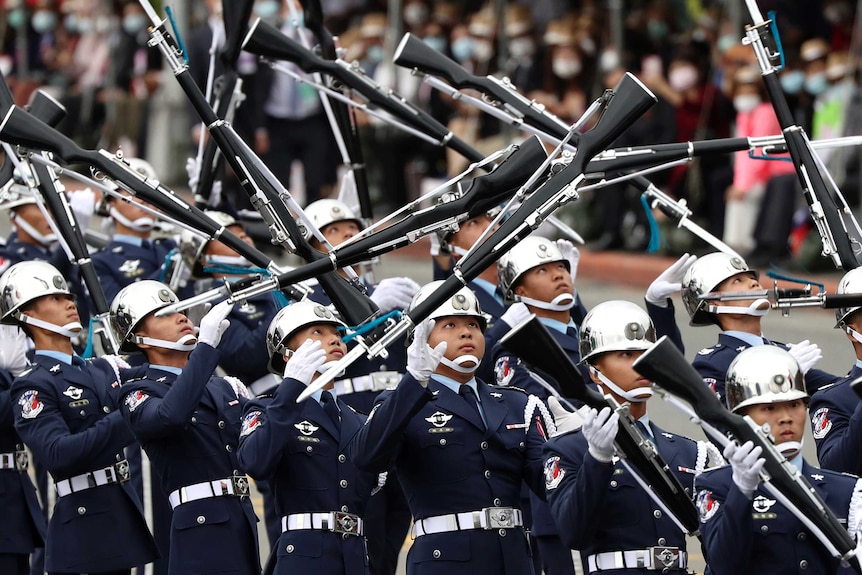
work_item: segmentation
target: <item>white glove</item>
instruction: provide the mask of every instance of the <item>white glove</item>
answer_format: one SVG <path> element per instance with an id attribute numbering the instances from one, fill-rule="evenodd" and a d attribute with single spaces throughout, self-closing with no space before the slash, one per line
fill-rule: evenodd
<path id="1" fill-rule="evenodd" d="M 753 442 L 749 441 L 740 446 L 732 442 L 725 447 L 723 455 L 729 461 L 732 468 L 732 478 L 737 487 L 750 501 L 752 497 L 760 482 L 760 472 L 766 460 L 760 456 L 763 450 L 760 446 L 754 447 Z"/>
<path id="2" fill-rule="evenodd" d="M 559 239 L 554 242 L 564 257 L 570 263 L 570 273 L 573 284 L 576 279 L 577 269 L 580 257 L 580 253 L 577 247 L 575 247 L 568 239 Z"/>
<path id="3" fill-rule="evenodd" d="M 406 277 L 384 278 L 375 288 L 370 297 L 378 307 L 383 314 L 393 310 L 404 310 L 408 308 L 411 303 L 414 296 L 421 287 L 413 280 Z"/>
<path id="4" fill-rule="evenodd" d="M 818 345 L 807 340 L 789 346 L 787 351 L 792 355 L 799 365 L 800 369 L 804 376 L 822 357 L 822 353 Z"/>
<path id="5" fill-rule="evenodd" d="M 326 351 L 322 349 L 322 342 L 309 339 L 306 339 L 286 362 L 286 366 L 284 372 L 284 377 L 294 379 L 306 385 L 308 385 L 319 369 L 326 361 Z"/>
<path id="6" fill-rule="evenodd" d="M 436 233 L 432 233 L 428 235 L 430 242 L 430 254 L 433 258 L 442 254 L 448 254 L 448 251 L 442 249 L 439 237 Z"/>
<path id="7" fill-rule="evenodd" d="M 194 157 L 189 157 L 186 161 L 185 168 L 187 173 L 189 189 L 195 194 L 199 181 L 199 172 L 197 159 Z"/>
<path id="8" fill-rule="evenodd" d="M 120 369 L 128 369 L 132 366 L 127 362 L 119 355 L 108 354 L 106 355 L 102 355 L 101 358 L 108 362 L 112 368 L 118 381 L 121 379 Z"/>
<path id="9" fill-rule="evenodd" d="M 427 387 L 428 380 L 439 364 L 447 349 L 447 342 L 442 341 L 432 349 L 428 343 L 428 338 L 435 324 L 435 320 L 426 320 L 419 323 L 415 328 L 413 334 L 413 339 L 407 350 L 407 362 L 406 369 L 423 387 Z"/>
<path id="10" fill-rule="evenodd" d="M 524 302 L 516 302 L 509 306 L 500 318 L 503 321 L 512 328 L 513 328 L 520 324 L 528 318 L 531 313 Z"/>
<path id="11" fill-rule="evenodd" d="M 26 354 L 30 346 L 30 341 L 24 332 L 15 325 L 5 325 L 0 325 L 0 339 L 3 343 L 0 347 L 0 368 L 9 371 L 12 375 L 17 377 L 20 373 L 26 370 L 29 365 Z"/>
<path id="12" fill-rule="evenodd" d="M 547 401 L 548 406 L 550 411 L 553 416 L 556 428 L 556 432 L 551 436 L 554 437 L 578 429 L 582 426 L 584 419 L 584 414 L 590 409 L 585 406 L 580 410 L 573 412 L 568 411 L 559 401 L 555 396 L 550 396 Z"/>
<path id="13" fill-rule="evenodd" d="M 253 396 L 246 386 L 239 378 L 231 376 L 225 376 L 224 378 L 239 399 L 240 398 L 253 399 Z"/>
<path id="14" fill-rule="evenodd" d="M 647 302 L 660 307 L 667 307 L 667 299 L 676 293 L 681 291 L 681 282 L 687 270 L 696 261 L 697 256 L 686 253 L 681 256 L 678 260 L 664 271 L 651 283 L 646 292 L 645 299 Z"/>
<path id="15" fill-rule="evenodd" d="M 200 322 L 198 337 L 198 343 L 207 344 L 214 348 L 217 347 L 224 333 L 231 323 L 226 319 L 232 310 L 233 304 L 223 301 L 215 306 L 203 316 Z"/>
<path id="16" fill-rule="evenodd" d="M 90 222 L 95 210 L 96 202 L 95 192 L 89 188 L 84 189 L 73 192 L 68 195 L 68 200 L 70 207 L 74 213 L 81 232 L 85 232 L 89 226 Z"/>
<path id="17" fill-rule="evenodd" d="M 582 431 L 588 443 L 590 454 L 598 461 L 604 463 L 611 463 L 614 452 L 614 442 L 618 429 L 619 414 L 611 411 L 609 407 L 604 407 L 598 414 L 595 409 L 590 409 L 584 418 L 582 426 Z"/>
<path id="18" fill-rule="evenodd" d="M 212 185 L 209 198 L 207 202 L 207 206 L 213 209 L 219 208 L 222 198 L 222 193 L 223 185 L 221 180 L 215 180 Z"/>

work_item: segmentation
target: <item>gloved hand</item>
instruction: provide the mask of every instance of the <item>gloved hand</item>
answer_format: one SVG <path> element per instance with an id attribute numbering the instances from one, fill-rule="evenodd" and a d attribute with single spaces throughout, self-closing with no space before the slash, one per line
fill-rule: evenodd
<path id="1" fill-rule="evenodd" d="M 500 318 L 503 321 L 512 328 L 515 327 L 527 319 L 531 313 L 524 302 L 516 302 L 509 306 Z"/>
<path id="2" fill-rule="evenodd" d="M 187 174 L 189 187 L 193 194 L 197 191 L 197 186 L 199 182 L 199 172 L 198 163 L 196 157 L 189 157 L 186 161 L 185 167 Z"/>
<path id="3" fill-rule="evenodd" d="M 800 369 L 804 376 L 822 357 L 822 353 L 818 345 L 807 340 L 789 346 L 787 351 L 792 355 L 799 365 Z"/>
<path id="4" fill-rule="evenodd" d="M 408 308 L 414 296 L 420 287 L 414 280 L 406 277 L 384 278 L 375 288 L 370 297 L 378 307 L 383 314 L 393 310 L 404 310 Z"/>
<path id="5" fill-rule="evenodd" d="M 676 293 L 681 291 L 681 282 L 687 270 L 696 261 L 697 256 L 686 253 L 681 256 L 678 260 L 664 271 L 651 283 L 646 292 L 645 299 L 647 302 L 660 307 L 667 307 L 667 299 Z"/>
<path id="6" fill-rule="evenodd" d="M 723 456 L 729 461 L 732 468 L 732 478 L 735 484 L 747 499 L 751 500 L 756 489 L 760 482 L 760 472 L 766 460 L 760 456 L 763 450 L 760 446 L 754 447 L 753 442 L 749 441 L 740 446 L 733 442 L 729 443 L 724 449 Z"/>
<path id="7" fill-rule="evenodd" d="M 442 255 L 450 255 L 449 251 L 443 248 L 441 244 L 440 239 L 436 232 L 429 234 L 430 246 L 430 256 L 435 257 Z"/>
<path id="8" fill-rule="evenodd" d="M 70 207 L 74 213 L 80 229 L 83 233 L 88 228 L 96 207 L 96 199 L 94 191 L 89 188 L 84 189 L 73 192 L 68 195 L 68 200 Z"/>
<path id="9" fill-rule="evenodd" d="M 584 420 L 584 414 L 590 409 L 585 406 L 579 410 L 572 412 L 568 411 L 559 401 L 555 396 L 550 396 L 547 401 L 549 409 L 554 419 L 556 428 L 556 432 L 551 435 L 553 437 L 581 428 Z"/>
<path id="10" fill-rule="evenodd" d="M 564 257 L 570 263 L 570 273 L 573 285 L 576 279 L 577 269 L 580 257 L 580 253 L 577 247 L 575 247 L 568 239 L 559 239 L 554 242 Z"/>
<path id="11" fill-rule="evenodd" d="M 239 378 L 231 376 L 225 376 L 224 379 L 230 386 L 238 398 L 253 399 L 253 396 L 246 386 Z"/>
<path id="12" fill-rule="evenodd" d="M 322 342 L 309 339 L 306 339 L 293 354 L 286 363 L 284 373 L 284 377 L 294 379 L 306 385 L 308 385 L 318 370 L 326 361 L 326 352 L 322 348 Z"/>
<path id="13" fill-rule="evenodd" d="M 428 343 L 428 338 L 436 322 L 430 319 L 421 322 L 414 328 L 413 339 L 408 348 L 406 369 L 423 387 L 427 387 L 428 380 L 439 364 L 447 349 L 447 342 L 443 341 L 432 349 Z"/>
<path id="14" fill-rule="evenodd" d="M 222 193 L 223 185 L 221 180 L 215 180 L 212 185 L 209 197 L 207 201 L 207 206 L 213 209 L 219 209 L 222 202 Z"/>
<path id="15" fill-rule="evenodd" d="M 207 344 L 214 348 L 217 347 L 224 333 L 230 324 L 230 321 L 226 319 L 233 308 L 233 304 L 224 301 L 216 305 L 203 316 L 200 322 L 198 337 L 198 343 Z"/>
<path id="16" fill-rule="evenodd" d="M 26 354 L 30 346 L 30 340 L 23 331 L 14 325 L 6 325 L 4 324 L 0 326 L 0 339 L 3 343 L 0 347 L 0 369 L 4 369 L 10 372 L 13 376 L 17 376 L 28 368 L 29 364 Z"/>
<path id="17" fill-rule="evenodd" d="M 130 369 L 131 365 L 127 362 L 119 355 L 108 354 L 106 355 L 102 355 L 101 358 L 108 362 L 112 368 L 118 381 L 120 382 L 121 378 L 120 369 Z"/>
<path id="18" fill-rule="evenodd" d="M 595 409 L 591 409 L 584 418 L 582 426 L 582 431 L 588 443 L 590 454 L 598 461 L 604 463 L 611 463 L 614 452 L 614 442 L 618 429 L 619 415 L 615 412 L 611 412 L 610 407 L 604 407 L 598 414 Z"/>

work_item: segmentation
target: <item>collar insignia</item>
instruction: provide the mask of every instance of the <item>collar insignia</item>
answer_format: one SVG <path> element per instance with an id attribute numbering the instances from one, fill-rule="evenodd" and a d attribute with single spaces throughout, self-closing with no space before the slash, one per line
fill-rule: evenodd
<path id="1" fill-rule="evenodd" d="M 53 373 L 58 373 L 61 369 L 61 368 L 60 364 L 57 364 L 55 365 L 48 370 Z"/>

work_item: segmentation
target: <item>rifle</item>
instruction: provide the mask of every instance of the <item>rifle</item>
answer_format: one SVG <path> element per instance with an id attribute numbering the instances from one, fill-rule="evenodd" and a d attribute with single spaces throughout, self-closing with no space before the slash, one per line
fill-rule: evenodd
<path id="1" fill-rule="evenodd" d="M 776 448 L 770 438 L 768 431 L 757 425 L 748 417 L 744 418 L 728 411 L 716 396 L 703 382 L 702 378 L 670 340 L 664 335 L 656 344 L 637 359 L 633 365 L 634 369 L 671 393 L 690 403 L 700 419 L 717 429 L 727 430 L 740 445 L 748 441 L 761 448 L 765 463 L 761 476 L 765 488 L 805 524 L 833 556 L 849 563 L 857 572 L 862 573 L 862 568 L 855 554 L 856 543 L 831 510 L 796 468 Z"/>
<path id="2" fill-rule="evenodd" d="M 620 426 L 615 442 L 615 449 L 622 463 L 638 480 L 647 493 L 674 521 L 683 532 L 693 535 L 699 535 L 699 520 L 691 495 L 685 490 L 653 444 L 641 433 L 629 412 L 628 404 L 621 405 L 610 395 L 603 395 L 586 385 L 578 369 L 553 337 L 535 315 L 531 314 L 529 318 L 515 327 L 499 340 L 501 345 L 511 353 L 554 378 L 566 397 L 572 397 L 597 410 L 608 407 L 620 415 Z"/>
<path id="3" fill-rule="evenodd" d="M 596 126 L 581 136 L 578 149 L 572 161 L 522 202 L 520 207 L 481 244 L 473 247 L 454 268 L 451 276 L 424 300 L 402 317 L 401 321 L 374 344 L 368 352 L 372 356 L 379 354 L 386 347 L 426 318 L 444 302 L 540 225 L 544 219 L 562 205 L 578 197 L 577 187 L 584 179 L 584 168 L 591 158 L 615 139 L 656 102 L 656 97 L 634 76 L 627 73 L 621 80 Z M 362 350 L 355 347 L 338 362 L 337 371 L 331 370 L 319 377 L 298 397 L 297 402 L 306 399 L 310 394 L 326 385 L 334 376 L 361 356 Z"/>

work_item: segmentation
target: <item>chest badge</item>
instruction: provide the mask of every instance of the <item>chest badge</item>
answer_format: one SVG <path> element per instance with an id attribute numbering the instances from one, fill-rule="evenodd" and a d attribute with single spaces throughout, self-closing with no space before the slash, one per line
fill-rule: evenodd
<path id="1" fill-rule="evenodd" d="M 83 389 L 70 385 L 62 394 L 74 400 L 79 400 L 83 393 Z"/>
<path id="2" fill-rule="evenodd" d="M 769 499 L 762 495 L 758 495 L 752 502 L 752 507 L 756 512 L 760 513 L 764 513 L 768 511 L 776 504 L 776 500 Z"/>
<path id="3" fill-rule="evenodd" d="M 139 258 L 134 260 L 127 260 L 123 262 L 117 270 L 129 276 L 137 275 L 140 262 Z"/>
<path id="4" fill-rule="evenodd" d="M 445 414 L 439 411 L 424 419 L 429 423 L 437 427 L 443 427 L 452 419 L 453 415 Z"/>
<path id="5" fill-rule="evenodd" d="M 38 391 L 34 390 L 29 390 L 24 392 L 19 399 L 18 403 L 22 408 L 22 417 L 26 419 L 34 419 L 44 408 L 44 404 L 38 398 Z"/>
<path id="6" fill-rule="evenodd" d="M 306 436 L 312 435 L 314 433 L 320 428 L 314 425 L 310 422 L 304 419 L 303 421 L 293 426 L 301 433 Z"/>

